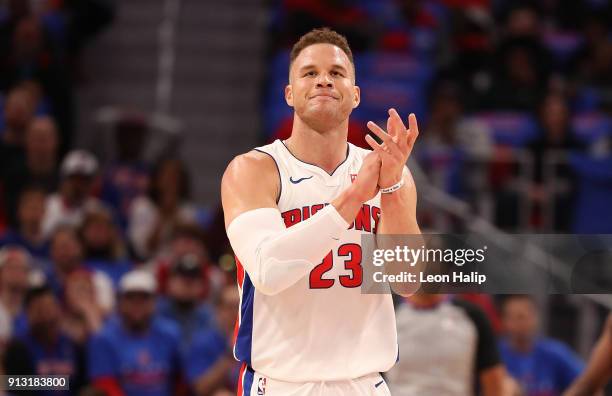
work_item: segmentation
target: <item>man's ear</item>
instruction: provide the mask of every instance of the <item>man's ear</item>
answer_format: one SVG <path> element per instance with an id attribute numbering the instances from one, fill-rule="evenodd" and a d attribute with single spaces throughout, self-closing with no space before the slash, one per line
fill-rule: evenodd
<path id="1" fill-rule="evenodd" d="M 288 84 L 285 88 L 285 98 L 286 102 L 289 106 L 293 107 L 293 99 L 292 88 L 291 84 Z"/>
<path id="2" fill-rule="evenodd" d="M 355 85 L 354 88 L 354 89 L 353 108 L 357 108 L 360 103 L 360 87 Z"/>

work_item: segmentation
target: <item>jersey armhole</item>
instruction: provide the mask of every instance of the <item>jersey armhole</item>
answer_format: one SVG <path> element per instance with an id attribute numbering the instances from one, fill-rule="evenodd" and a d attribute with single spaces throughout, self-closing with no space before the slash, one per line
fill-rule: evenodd
<path id="1" fill-rule="evenodd" d="M 267 155 L 274 161 L 278 175 L 279 185 L 279 191 L 276 199 L 276 203 L 278 206 L 282 192 L 282 180 L 281 176 L 280 169 L 276 160 L 271 154 L 265 151 L 259 149 L 255 149 L 253 150 Z"/>

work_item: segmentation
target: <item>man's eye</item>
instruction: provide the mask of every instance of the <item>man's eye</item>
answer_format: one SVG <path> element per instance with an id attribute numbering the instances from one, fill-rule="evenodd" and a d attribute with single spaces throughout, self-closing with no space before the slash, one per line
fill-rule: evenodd
<path id="1" fill-rule="evenodd" d="M 333 76 L 337 76 L 344 77 L 344 75 L 340 72 L 336 71 L 332 71 L 331 73 Z"/>
<path id="2" fill-rule="evenodd" d="M 317 74 L 313 71 L 310 71 L 306 73 L 305 76 L 314 76 Z"/>

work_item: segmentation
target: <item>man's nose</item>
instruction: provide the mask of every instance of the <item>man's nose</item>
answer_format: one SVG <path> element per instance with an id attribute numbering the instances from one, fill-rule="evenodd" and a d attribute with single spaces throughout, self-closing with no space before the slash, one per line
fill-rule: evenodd
<path id="1" fill-rule="evenodd" d="M 317 87 L 321 87 L 321 88 L 325 87 L 330 88 L 332 87 L 332 82 L 333 82 L 329 74 L 325 73 L 321 73 L 318 77 L 317 83 Z"/>

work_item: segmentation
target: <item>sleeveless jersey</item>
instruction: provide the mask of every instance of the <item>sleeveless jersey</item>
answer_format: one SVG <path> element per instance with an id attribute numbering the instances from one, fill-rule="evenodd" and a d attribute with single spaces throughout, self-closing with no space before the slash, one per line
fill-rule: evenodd
<path id="1" fill-rule="evenodd" d="M 260 374 L 279 380 L 293 382 L 344 380 L 356 378 L 367 374 L 387 371 L 395 364 L 398 354 L 396 324 L 391 294 L 361 294 L 361 235 L 375 233 L 380 217 L 380 194 L 364 204 L 353 223 L 342 236 L 338 248 L 321 258 L 321 262 L 309 274 L 287 289 L 271 297 L 258 292 L 238 259 L 238 280 L 241 298 L 241 304 L 235 337 L 234 356 Z M 287 228 L 307 219 L 334 199 L 352 183 L 369 151 L 348 143 L 346 159 L 330 174 L 314 165 L 303 162 L 294 157 L 281 140 L 255 149 L 271 156 L 277 164 L 281 187 L 278 206 Z"/>

